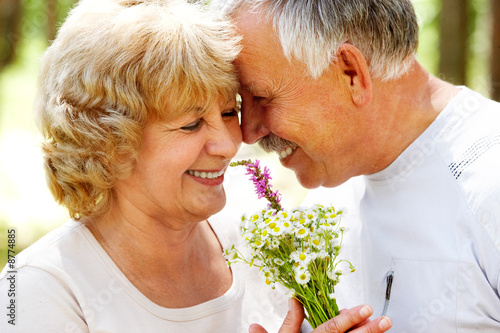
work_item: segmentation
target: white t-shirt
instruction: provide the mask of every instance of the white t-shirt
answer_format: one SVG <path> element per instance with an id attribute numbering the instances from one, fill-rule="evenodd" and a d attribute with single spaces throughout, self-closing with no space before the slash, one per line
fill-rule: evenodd
<path id="1" fill-rule="evenodd" d="M 346 234 L 343 251 L 344 258 L 351 259 L 357 270 L 353 275 L 344 277 L 336 289 L 340 307 L 348 307 L 368 302 L 374 309 L 374 316 L 379 316 L 387 305 L 387 315 L 392 318 L 394 325 L 392 330 L 399 333 L 438 332 L 500 332 L 500 105 L 464 87 L 422 135 L 414 142 L 387 168 L 375 174 L 353 178 L 338 188 L 314 190 L 310 193 L 304 204 L 319 202 L 348 206 L 348 212 L 343 224 L 352 230 Z M 387 277 L 392 273 L 393 277 L 390 300 L 386 303 Z"/>
<path id="2" fill-rule="evenodd" d="M 232 265 L 233 284 L 223 296 L 189 308 L 175 309 L 164 308 L 152 302 L 131 284 L 84 225 L 70 220 L 32 245 L 16 257 L 15 290 L 15 326 L 8 323 L 7 308 L 11 298 L 6 297 L 12 279 L 7 265 L 0 275 L 0 287 L 2 315 L 0 321 L 0 332 L 58 333 L 67 332 L 190 332 L 247 332 L 251 323 L 259 323 L 271 332 L 277 332 L 287 311 L 287 297 L 265 285 L 257 271 L 243 264 Z M 239 242 L 240 237 L 237 233 L 237 222 L 212 216 L 209 221 L 223 247 Z"/>

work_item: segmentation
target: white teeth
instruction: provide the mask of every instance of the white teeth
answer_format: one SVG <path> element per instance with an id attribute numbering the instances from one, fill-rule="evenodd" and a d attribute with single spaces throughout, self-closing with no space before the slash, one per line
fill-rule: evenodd
<path id="1" fill-rule="evenodd" d="M 287 157 L 293 153 L 293 151 L 297 148 L 293 148 L 289 146 L 287 146 L 287 147 L 278 153 L 280 157 L 281 158 L 283 159 Z"/>
<path id="2" fill-rule="evenodd" d="M 224 171 L 225 170 L 222 170 L 218 172 L 202 172 L 190 170 L 189 170 L 186 172 L 190 175 L 201 178 L 205 178 L 212 179 L 217 178 L 223 175 Z"/>

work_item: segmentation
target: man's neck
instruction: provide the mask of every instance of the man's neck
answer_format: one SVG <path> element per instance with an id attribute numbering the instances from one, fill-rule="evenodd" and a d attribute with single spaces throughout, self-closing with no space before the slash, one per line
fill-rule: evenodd
<path id="1" fill-rule="evenodd" d="M 381 128 L 379 144 L 379 156 L 373 166 L 371 173 L 380 171 L 389 165 L 412 143 L 428 128 L 450 101 L 460 90 L 460 89 L 431 75 L 415 61 L 409 72 L 399 79 L 387 82 L 374 82 L 374 98 L 373 103 L 381 117 L 382 122 L 378 124 Z"/>

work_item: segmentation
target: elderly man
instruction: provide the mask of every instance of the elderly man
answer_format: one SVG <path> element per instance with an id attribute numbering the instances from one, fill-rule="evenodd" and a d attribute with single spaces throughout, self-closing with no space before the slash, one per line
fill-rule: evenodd
<path id="1" fill-rule="evenodd" d="M 411 0 L 213 0 L 214 4 L 233 18 L 242 36 L 243 49 L 236 62 L 241 82 L 243 138 L 246 143 L 260 142 L 264 149 L 278 152 L 282 165 L 294 170 L 301 184 L 306 188 L 347 186 L 353 194 L 350 215 L 359 221 L 359 284 L 341 287 L 359 291 L 344 298 L 355 304 L 366 302 L 373 306 L 375 314 L 385 313 L 392 318 L 394 332 L 500 332 L 500 105 L 464 87 L 454 86 L 431 75 L 417 62 L 418 26 Z"/>

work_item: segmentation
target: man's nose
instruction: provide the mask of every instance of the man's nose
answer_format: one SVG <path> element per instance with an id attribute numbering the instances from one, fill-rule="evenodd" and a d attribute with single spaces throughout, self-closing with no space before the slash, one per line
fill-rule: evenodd
<path id="1" fill-rule="evenodd" d="M 241 126 L 243 137 L 243 141 L 248 144 L 253 144 L 263 137 L 269 134 L 270 130 L 266 126 L 262 107 L 257 103 L 247 102 L 244 98 L 242 102 L 241 121 Z"/>

